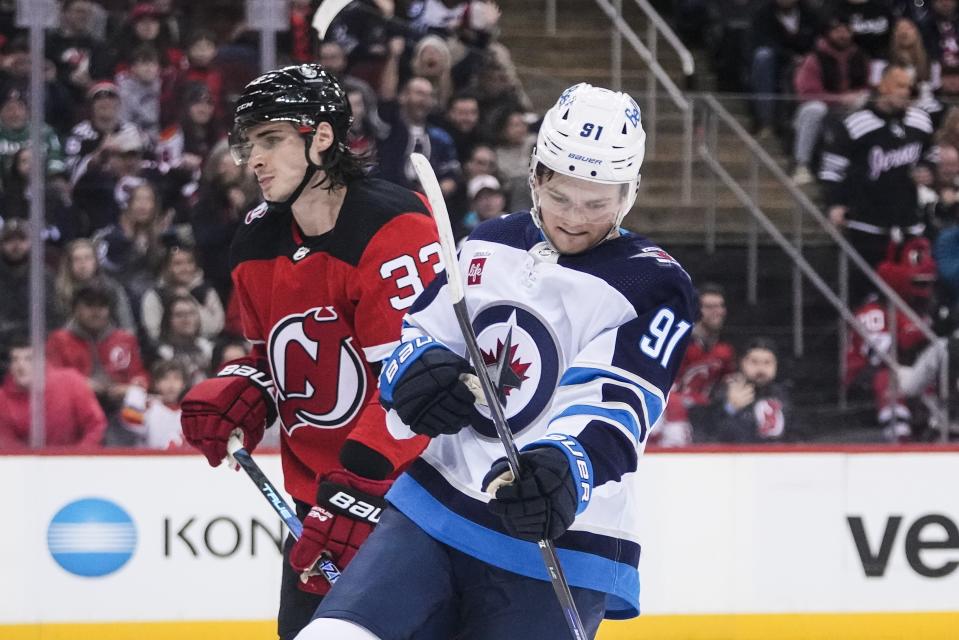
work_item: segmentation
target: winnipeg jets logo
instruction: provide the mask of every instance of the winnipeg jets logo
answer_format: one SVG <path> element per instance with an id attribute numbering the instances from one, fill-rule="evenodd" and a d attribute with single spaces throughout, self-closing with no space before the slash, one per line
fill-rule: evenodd
<path id="1" fill-rule="evenodd" d="M 563 92 L 559 98 L 558 103 L 559 106 L 566 106 L 572 103 L 574 98 L 576 87 L 574 86 L 568 88 Z"/>
<path id="2" fill-rule="evenodd" d="M 304 426 L 326 429 L 340 428 L 353 420 L 361 408 L 367 389 L 366 370 L 347 327 L 341 322 L 334 307 L 328 306 L 310 309 L 305 313 L 286 316 L 275 325 L 269 336 L 270 365 L 277 390 L 277 403 L 283 427 L 291 434 L 298 428 Z"/>
<path id="3" fill-rule="evenodd" d="M 522 363 L 516 355 L 519 345 L 513 345 L 512 340 L 512 327 L 510 327 L 504 341 L 497 340 L 495 351 L 483 352 L 484 363 L 491 380 L 496 388 L 501 403 L 505 403 L 508 396 L 512 390 L 520 389 L 523 381 L 529 378 L 525 374 L 530 367 L 532 363 Z"/>
<path id="4" fill-rule="evenodd" d="M 486 368 L 497 391 L 511 430 L 519 434 L 537 421 L 548 409 L 562 369 L 562 355 L 557 339 L 545 321 L 531 309 L 514 304 L 493 304 L 481 310 L 472 321 Z M 474 430 L 481 436 L 496 439 L 496 433 L 487 407 L 477 407 L 471 420 Z"/>

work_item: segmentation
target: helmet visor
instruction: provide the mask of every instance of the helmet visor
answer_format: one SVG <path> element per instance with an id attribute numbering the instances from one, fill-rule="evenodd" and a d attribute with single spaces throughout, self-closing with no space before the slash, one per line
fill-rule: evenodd
<path id="1" fill-rule="evenodd" d="M 623 211 L 631 205 L 630 191 L 631 183 L 601 183 L 557 173 L 534 170 L 532 178 L 534 199 L 541 216 L 569 228 L 596 229 L 608 230 L 619 223 Z"/>
<path id="2" fill-rule="evenodd" d="M 248 163 L 252 154 L 253 144 L 247 136 L 244 130 L 236 128 L 229 134 L 229 150 L 232 158 L 236 165 L 241 166 Z"/>

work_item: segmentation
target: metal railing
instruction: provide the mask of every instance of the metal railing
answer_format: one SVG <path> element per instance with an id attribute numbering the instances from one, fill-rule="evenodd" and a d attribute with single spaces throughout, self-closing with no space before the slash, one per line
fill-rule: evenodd
<path id="1" fill-rule="evenodd" d="M 623 17 L 622 0 L 595 0 L 597 4 L 612 22 L 611 65 L 611 89 L 622 90 L 622 44 L 624 39 L 642 60 L 650 72 L 646 79 L 645 102 L 643 106 L 643 121 L 647 136 L 647 156 L 653 156 L 656 150 L 658 123 L 658 93 L 660 84 L 683 117 L 682 170 L 682 199 L 684 204 L 690 204 L 692 197 L 693 126 L 693 115 L 690 103 L 676 83 L 663 68 L 657 60 L 660 36 L 674 50 L 680 59 L 682 69 L 688 87 L 695 70 L 693 56 L 667 24 L 647 0 L 633 0 L 645 16 L 647 25 L 646 37 L 648 44 L 643 42 Z M 545 10 L 545 28 L 548 35 L 556 35 L 557 15 L 556 0 L 547 0 Z"/>
<path id="2" fill-rule="evenodd" d="M 875 344 L 869 333 L 850 311 L 848 279 L 850 262 L 859 270 L 888 303 L 890 332 L 894 337 L 899 316 L 905 317 L 914 324 L 931 345 L 945 349 L 938 337 L 923 319 L 884 281 L 877 274 L 802 190 L 798 188 L 769 154 L 713 95 L 706 94 L 695 98 L 696 109 L 701 109 L 703 120 L 698 129 L 703 134 L 697 151 L 711 174 L 706 186 L 707 204 L 704 223 L 706 251 L 712 252 L 715 247 L 716 209 L 716 178 L 729 189 L 754 220 L 747 235 L 747 297 L 751 305 L 757 303 L 758 259 L 758 226 L 762 228 L 793 262 L 792 292 L 793 333 L 793 351 L 797 357 L 803 355 L 803 304 L 802 275 L 806 277 L 840 315 L 838 356 L 840 379 L 845 379 L 846 355 L 849 328 L 854 330 L 892 372 L 898 370 L 895 339 L 888 352 L 883 345 Z M 839 294 L 835 293 L 803 255 L 804 221 L 807 217 L 812 219 L 839 249 Z M 759 170 L 765 171 L 778 182 L 794 203 L 792 241 L 772 222 L 759 205 Z M 749 170 L 745 188 L 727 169 L 719 158 L 719 125 L 725 126 L 736 138 L 741 150 L 747 154 Z M 939 396 L 944 400 L 944 413 L 939 416 L 945 426 L 942 431 L 942 441 L 948 441 L 948 367 L 942 366 L 939 373 Z M 844 388 L 840 384 L 840 403 L 845 404 Z"/>
<path id="3" fill-rule="evenodd" d="M 647 135 L 647 154 L 653 156 L 656 152 L 658 125 L 658 86 L 662 85 L 673 104 L 683 115 L 682 173 L 682 196 L 684 204 L 690 204 L 692 195 L 693 117 L 691 105 L 680 89 L 658 61 L 658 49 L 659 33 L 671 45 L 680 57 L 687 79 L 692 77 L 694 70 L 693 57 L 671 29 L 646 0 L 634 0 L 647 19 L 647 38 L 649 45 L 644 44 L 623 16 L 622 0 L 594 0 L 612 22 L 613 27 L 611 53 L 611 84 L 614 89 L 622 89 L 622 40 L 626 41 L 647 66 L 649 73 L 646 80 L 646 94 L 643 120 Z"/>

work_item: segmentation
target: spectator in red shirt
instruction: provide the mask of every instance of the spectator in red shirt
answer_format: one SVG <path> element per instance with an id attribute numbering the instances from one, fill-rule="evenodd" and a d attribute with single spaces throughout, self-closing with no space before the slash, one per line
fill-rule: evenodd
<path id="1" fill-rule="evenodd" d="M 52 447 L 63 446 L 91 447 L 100 445 L 107 423 L 105 416 L 94 395 L 80 374 L 72 370 L 53 367 L 48 365 L 45 374 L 45 444 Z M 0 388 L 0 450 L 28 448 L 30 440 L 30 391 L 33 379 L 33 349 L 28 340 L 19 337 L 14 339 L 9 349 L 10 368 Z"/>
<path id="2" fill-rule="evenodd" d="M 700 318 L 692 330 L 692 336 L 668 400 L 663 422 L 658 430 L 658 443 L 663 446 L 685 446 L 694 439 L 687 411 L 692 407 L 700 407 L 708 404 L 714 388 L 723 378 L 737 370 L 735 352 L 732 345 L 719 339 L 727 316 L 724 291 L 718 284 L 706 283 L 699 288 Z"/>
<path id="3" fill-rule="evenodd" d="M 148 376 L 141 360 L 140 347 L 135 335 L 114 326 L 110 320 L 113 301 L 110 291 L 95 283 L 80 288 L 75 295 L 71 318 L 63 328 L 53 332 L 46 343 L 47 356 L 51 365 L 70 368 L 86 376 L 110 421 L 110 429 L 107 435 L 107 444 L 124 445 L 133 443 L 132 434 L 128 434 L 119 418 L 128 395 L 143 395 L 148 385 Z"/>

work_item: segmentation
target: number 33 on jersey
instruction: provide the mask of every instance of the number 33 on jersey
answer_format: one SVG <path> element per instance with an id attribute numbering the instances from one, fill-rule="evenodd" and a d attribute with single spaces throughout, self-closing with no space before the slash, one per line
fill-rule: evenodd
<path id="1" fill-rule="evenodd" d="M 403 448 L 422 446 L 418 443 L 397 443 L 388 437 L 376 398 L 375 368 L 399 343 L 403 313 L 442 269 L 435 228 L 423 201 L 411 192 L 379 180 L 362 180 L 350 185 L 334 229 L 320 236 L 303 237 L 288 210 L 276 208 L 249 217 L 238 233 L 232 248 L 232 273 L 244 331 L 260 355 L 267 357 L 275 386 L 284 442 L 291 454 L 283 470 L 293 496 L 311 501 L 315 493 L 315 472 L 336 466 L 337 455 L 348 434 L 398 462 L 409 457 Z"/>

